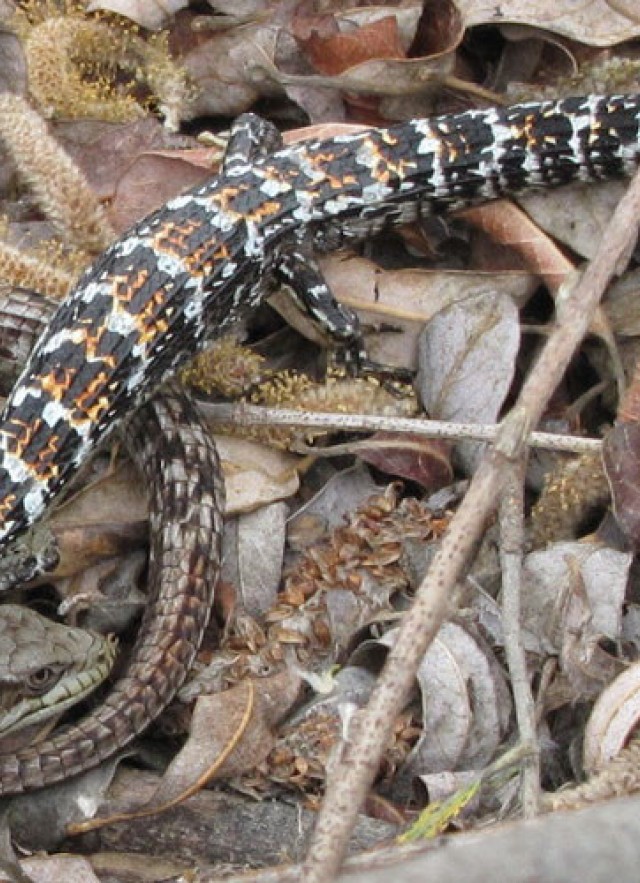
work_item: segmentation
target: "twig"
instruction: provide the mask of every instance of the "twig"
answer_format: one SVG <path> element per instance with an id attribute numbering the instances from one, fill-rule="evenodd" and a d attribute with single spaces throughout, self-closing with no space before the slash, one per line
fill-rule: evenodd
<path id="1" fill-rule="evenodd" d="M 304 883 L 325 883 L 335 877 L 344 856 L 348 840 L 359 810 L 377 771 L 381 754 L 390 738 L 394 721 L 406 701 L 421 659 L 447 613 L 453 586 L 467 563 L 488 516 L 495 508 L 510 462 L 519 455 L 526 440 L 528 427 L 538 424 L 546 404 L 588 328 L 603 292 L 635 240 L 640 209 L 640 174 L 636 174 L 607 227 L 595 256 L 588 269 L 559 305 L 557 329 L 549 338 L 521 391 L 517 404 L 501 426 L 495 447 L 487 451 L 425 579 L 418 590 L 414 604 L 404 618 L 398 636 L 367 707 L 361 714 L 357 731 L 345 747 L 341 765 L 329 784 L 303 871 Z"/>
<path id="2" fill-rule="evenodd" d="M 521 632 L 521 611 L 522 567 L 524 544 L 524 480 L 525 464 L 523 459 L 511 468 L 500 505 L 500 554 L 502 577 L 502 610 L 506 658 L 510 675 L 521 744 L 530 750 L 523 769 L 522 786 L 522 803 L 524 817 L 532 817 L 537 814 L 540 794 L 540 782 L 539 747 L 536 734 L 535 707 L 527 675 L 526 661 Z"/>
<path id="3" fill-rule="evenodd" d="M 328 430 L 374 432 L 380 431 L 421 435 L 432 438 L 457 439 L 466 439 L 482 441 L 496 441 L 499 425 L 475 424 L 463 424 L 433 420 L 378 416 L 365 414 L 323 413 L 275 408 L 245 404 L 204 404 L 200 405 L 207 416 L 215 423 L 231 424 L 235 426 L 290 426 Z M 546 449 L 579 453 L 601 450 L 602 442 L 598 439 L 532 431 L 527 440 L 529 445 Z"/>

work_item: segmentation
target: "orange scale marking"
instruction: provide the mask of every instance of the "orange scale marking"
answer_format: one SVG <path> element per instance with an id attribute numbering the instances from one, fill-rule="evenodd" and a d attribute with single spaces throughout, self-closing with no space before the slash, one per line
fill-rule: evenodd
<path id="1" fill-rule="evenodd" d="M 100 371 L 91 379 L 82 392 L 78 393 L 75 400 L 70 422 L 75 426 L 88 422 L 94 424 L 98 422 L 108 409 L 111 403 L 109 398 L 104 392 L 111 376 L 104 371 Z"/>
<path id="2" fill-rule="evenodd" d="M 153 294 L 142 309 L 132 315 L 138 332 L 138 343 L 142 345 L 146 345 L 153 341 L 168 330 L 169 324 L 165 318 L 159 318 L 157 314 L 162 311 L 166 303 L 167 298 L 166 293 L 163 289 L 157 289 Z"/>
<path id="3" fill-rule="evenodd" d="M 66 398 L 69 391 L 77 374 L 77 370 L 72 368 L 55 368 L 46 374 L 35 378 L 35 382 L 54 402 L 61 402 Z"/>
<path id="4" fill-rule="evenodd" d="M 82 347 L 87 361 L 92 361 L 99 360 L 109 367 L 114 368 L 118 365 L 115 357 L 104 352 L 99 352 L 100 347 L 106 332 L 104 326 L 96 328 L 95 332 L 89 331 L 88 327 L 82 327 L 76 330 L 71 339 L 77 345 Z"/>
<path id="5" fill-rule="evenodd" d="M 0 502 L 0 517 L 7 520 L 11 515 L 17 501 L 17 498 L 15 494 L 7 494 Z"/>
<path id="6" fill-rule="evenodd" d="M 151 240 L 154 250 L 160 253 L 166 253 L 172 255 L 182 256 L 189 253 L 191 247 L 189 243 L 189 238 L 201 229 L 203 223 L 193 220 L 185 220 L 179 225 L 168 222 L 158 228 Z"/>
<path id="7" fill-rule="evenodd" d="M 112 285 L 113 295 L 116 300 L 123 303 L 130 303 L 138 292 L 148 283 L 150 275 L 149 270 L 145 268 L 139 268 L 135 273 L 115 275 L 112 278 Z"/>
<path id="8" fill-rule="evenodd" d="M 32 452 L 29 449 L 38 433 L 44 426 L 42 419 L 37 418 L 30 424 L 13 417 L 9 422 L 10 429 L 3 432 L 9 443 L 7 448 L 23 461 L 26 468 L 38 481 L 47 482 L 56 477 L 59 472 L 59 468 L 55 461 L 58 457 L 61 444 L 60 436 L 54 433 L 47 427 L 48 436 L 45 447 L 37 447 Z"/>

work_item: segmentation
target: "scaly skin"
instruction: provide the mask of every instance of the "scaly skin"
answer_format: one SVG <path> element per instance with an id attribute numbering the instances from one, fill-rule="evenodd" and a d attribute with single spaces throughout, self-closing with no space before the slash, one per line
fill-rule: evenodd
<path id="1" fill-rule="evenodd" d="M 187 676 L 208 621 L 219 570 L 224 492 L 219 463 L 211 436 L 195 408 L 179 389 L 168 388 L 144 405 L 126 426 L 125 440 L 150 494 L 150 556 L 149 577 L 150 597 L 126 671 L 114 685 L 103 703 L 75 724 L 61 729 L 39 744 L 0 756 L 0 794 L 7 795 L 44 787 L 93 768 L 131 742 L 167 706 Z M 24 352 L 25 341 L 48 319 L 52 304 L 33 295 L 16 292 L 0 297 L 0 350 L 17 354 Z M 2 669 L 2 636 L 0 632 L 0 673 Z M 51 631 L 66 628 L 50 622 Z"/>

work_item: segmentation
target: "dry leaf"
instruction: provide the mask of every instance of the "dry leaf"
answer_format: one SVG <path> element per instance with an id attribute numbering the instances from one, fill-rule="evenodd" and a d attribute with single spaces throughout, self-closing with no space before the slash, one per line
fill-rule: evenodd
<path id="1" fill-rule="evenodd" d="M 288 542 L 291 549 L 301 551 L 314 544 L 328 531 L 341 525 L 346 517 L 371 496 L 382 492 L 381 486 L 375 482 L 370 472 L 360 464 L 336 473 L 324 484 L 317 493 L 294 513 L 288 523 Z"/>
<path id="2" fill-rule="evenodd" d="M 118 803 L 113 802 L 102 808 L 100 817 L 73 827 L 73 833 L 90 831 L 114 822 L 156 814 L 180 803 L 202 788 L 213 778 L 230 778 L 251 770 L 269 753 L 274 740 L 274 726 L 286 713 L 299 694 L 300 678 L 289 671 L 283 671 L 277 675 L 252 682 L 247 681 L 222 693 L 199 697 L 194 708 L 189 738 L 181 750 L 172 760 L 153 795 L 142 804 L 136 799 Z"/>
<path id="3" fill-rule="evenodd" d="M 248 615 L 256 617 L 262 615 L 275 604 L 281 579 L 287 514 L 288 510 L 287 504 L 277 502 L 261 506 L 255 511 L 242 515 L 226 524 L 224 540 L 222 578 L 235 586 L 236 601 Z"/>
<path id="4" fill-rule="evenodd" d="M 424 331 L 420 356 L 419 379 L 420 394 L 426 411 L 432 418 L 462 422 L 491 424 L 496 422 L 512 381 L 520 339 L 518 311 L 510 299 L 496 292 L 479 289 L 475 296 L 442 311 L 435 317 Z M 473 471 L 483 446 L 466 442 L 457 445 L 457 451 L 468 471 Z"/>
<path id="5" fill-rule="evenodd" d="M 34 856 L 21 860 L 20 866 L 23 871 L 33 883 L 58 883 L 63 880 L 67 883 L 99 883 L 99 878 L 94 872 L 88 858 L 62 854 L 53 856 Z"/>
<path id="6" fill-rule="evenodd" d="M 511 711 L 511 704 L 504 676 L 489 647 L 466 627 L 456 622 L 444 623 L 421 662 L 417 677 L 422 705 L 421 735 L 398 774 L 397 787 L 402 788 L 407 780 L 433 772 L 483 767 L 493 756 L 507 729 Z M 390 629 L 379 641 L 365 641 L 350 657 L 350 666 L 380 668 L 380 648 L 392 647 L 398 629 Z"/>
<path id="7" fill-rule="evenodd" d="M 557 194 L 538 191 L 521 195 L 517 200 L 536 225 L 546 231 L 548 235 L 570 247 L 575 253 L 587 259 L 592 258 L 606 226 L 626 188 L 623 182 L 608 182 L 599 184 L 578 185 L 567 188 L 559 199 Z"/>
<path id="8" fill-rule="evenodd" d="M 574 265 L 551 239 L 513 202 L 501 200 L 458 212 L 459 216 L 488 235 L 491 240 L 487 246 L 488 255 L 478 255 L 476 247 L 476 260 L 480 259 L 480 266 L 490 269 L 491 260 L 495 260 L 495 244 L 500 245 L 520 257 L 525 268 L 544 281 L 553 293 L 574 269 Z"/>
<path id="9" fill-rule="evenodd" d="M 464 306 L 469 299 L 490 288 L 513 300 L 517 304 L 523 304 L 533 292 L 537 283 L 531 275 L 523 272 L 491 273 L 419 269 L 386 270 L 363 258 L 343 255 L 330 255 L 321 260 L 322 271 L 328 283 L 340 301 L 357 310 L 363 322 L 368 353 L 378 362 L 416 369 L 418 339 L 426 323 L 449 306 L 460 303 Z M 379 323 L 386 323 L 391 330 L 378 330 Z M 366 334 L 368 324 L 377 329 L 374 334 Z"/>
<path id="10" fill-rule="evenodd" d="M 449 456 L 450 444 L 442 440 L 428 439 L 423 436 L 409 434 L 377 433 L 363 445 L 354 444 L 353 449 L 360 459 L 393 476 L 417 482 L 428 491 L 435 491 L 451 483 L 453 479 L 453 470 Z"/>
<path id="11" fill-rule="evenodd" d="M 219 33 L 192 49 L 181 59 L 197 92 L 188 109 L 191 118 L 213 115 L 234 117 L 249 109 L 261 95 L 278 93 L 282 91 L 264 71 L 265 64 L 270 69 L 275 50 L 279 30 L 268 20 L 265 24 L 250 24 Z"/>
<path id="12" fill-rule="evenodd" d="M 324 37 L 314 30 L 305 42 L 296 34 L 299 43 L 303 45 L 309 59 L 317 70 L 326 74 L 335 74 L 373 58 L 404 58 L 405 52 L 399 38 L 396 18 L 392 14 L 353 30 L 341 33 L 336 24 L 336 32 Z"/>
<path id="13" fill-rule="evenodd" d="M 287 453 L 259 443 L 243 439 L 224 436 L 216 436 L 216 444 L 223 466 L 226 490 L 226 504 L 225 511 L 228 516 L 244 512 L 251 512 L 268 503 L 289 498 L 297 492 L 299 487 L 299 479 L 296 469 L 299 463 L 299 458 Z"/>
<path id="14" fill-rule="evenodd" d="M 181 152 L 177 151 L 157 151 L 140 153 L 119 178 L 111 210 L 110 217 L 116 230 L 123 231 L 141 218 L 181 192 L 206 180 L 212 176 L 211 159 L 211 151 L 199 149 Z"/>
<path id="15" fill-rule="evenodd" d="M 586 659 L 591 639 L 606 636 L 617 641 L 621 627 L 621 613 L 632 556 L 606 547 L 584 542 L 565 542 L 554 544 L 545 550 L 533 552 L 525 558 L 524 577 L 525 589 L 522 614 L 525 646 L 530 652 L 560 654 L 570 632 L 576 630 L 576 635 L 582 643 Z M 570 595 L 577 591 L 582 592 L 583 585 L 585 594 L 579 607 L 571 606 Z M 579 568 L 581 582 L 576 584 L 572 562 L 576 562 Z"/>
<path id="16" fill-rule="evenodd" d="M 500 27 L 510 22 L 528 25 L 537 30 L 542 37 L 546 30 L 592 46 L 611 46 L 640 35 L 640 25 L 631 21 L 628 17 L 612 9 L 607 0 L 590 0 L 586 3 L 577 3 L 573 0 L 505 0 L 498 6 L 491 0 L 458 0 L 458 5 L 467 28 L 476 25 L 493 23 Z"/>

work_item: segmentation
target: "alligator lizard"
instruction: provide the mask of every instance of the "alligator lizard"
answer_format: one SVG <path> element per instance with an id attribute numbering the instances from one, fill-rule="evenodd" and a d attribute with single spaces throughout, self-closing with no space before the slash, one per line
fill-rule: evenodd
<path id="1" fill-rule="evenodd" d="M 176 198 L 132 228 L 94 263 L 59 309 L 35 349 L 0 418 L 0 549 L 19 539 L 46 510 L 92 451 L 174 371 L 208 342 L 246 317 L 270 292 L 275 281 L 287 281 L 301 306 L 357 359 L 362 354 L 357 320 L 335 302 L 312 258 L 313 248 L 327 252 L 386 226 L 408 222 L 424 214 L 482 202 L 527 189 L 622 176 L 636 169 L 640 152 L 640 96 L 580 98 L 449 115 L 282 148 L 276 131 L 268 123 L 246 114 L 235 125 L 221 176 Z M 60 779 L 96 763 L 90 736 L 83 744 L 67 745 L 74 761 L 68 767 L 51 753 L 37 781 L 24 779 L 20 759 L 0 761 L 1 790 L 6 793 Z M 122 743 L 122 733 L 115 725 L 104 741 L 110 753 Z M 181 623 L 170 620 L 164 628 L 169 645 Z M 110 726 L 123 721 L 116 708 Z M 164 673 L 161 660 L 156 679 Z"/>
<path id="2" fill-rule="evenodd" d="M 149 491 L 150 528 L 149 600 L 127 668 L 102 703 L 74 725 L 62 728 L 37 745 L 0 756 L 0 794 L 14 794 L 51 784 L 92 768 L 127 744 L 164 709 L 186 677 L 207 624 L 219 568 L 222 530 L 221 514 L 224 492 L 215 446 L 198 413 L 183 392 L 172 385 L 140 408 L 126 426 L 125 441 Z M 98 643 L 98 636 L 49 622 L 46 630 L 40 616 L 30 642 L 24 642 L 30 609 L 17 608 L 8 621 L 5 612 L 13 605 L 3 605 L 0 623 L 7 635 L 0 635 L 0 648 L 10 653 L 8 670 L 0 681 L 18 684 L 25 667 L 12 660 L 22 652 L 32 664 L 34 635 L 51 638 L 58 630 L 55 645 L 65 677 L 64 683 L 55 683 L 47 694 L 48 714 L 58 714 L 84 697 L 108 672 L 115 652 L 110 641 Z M 0 295 L 0 350 L 9 365 L 21 357 L 52 314 L 55 304 L 31 293 L 17 292 Z M 37 726 L 42 717 L 36 702 L 23 703 L 0 716 L 0 738 L 19 710 L 24 713 L 19 725 Z M 76 673 L 81 641 L 86 643 L 84 666 Z M 22 647 L 13 646 L 22 639 Z"/>

